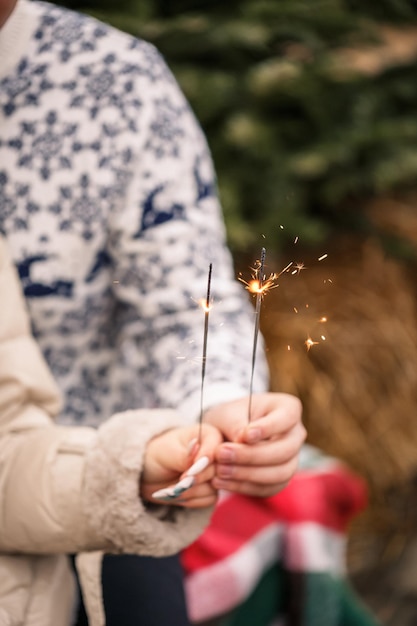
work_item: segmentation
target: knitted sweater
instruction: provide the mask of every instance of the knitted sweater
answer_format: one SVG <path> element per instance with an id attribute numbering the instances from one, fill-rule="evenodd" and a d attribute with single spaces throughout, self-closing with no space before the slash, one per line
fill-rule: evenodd
<path id="1" fill-rule="evenodd" d="M 21 0 L 0 33 L 0 230 L 6 236 L 24 288 L 36 336 L 66 400 L 60 423 L 88 423 L 95 426 L 114 412 L 129 408 L 176 407 L 187 420 L 193 420 L 199 412 L 200 399 L 203 314 L 197 303 L 205 295 L 208 267 L 213 262 L 212 296 L 204 401 L 206 406 L 248 394 L 254 316 L 246 293 L 234 278 L 231 257 L 225 245 L 225 235 L 210 155 L 203 135 L 187 103 L 159 53 L 150 44 L 117 31 L 93 19 L 41 2 Z M 263 390 L 267 384 L 264 360 L 257 359 L 255 390 Z"/>

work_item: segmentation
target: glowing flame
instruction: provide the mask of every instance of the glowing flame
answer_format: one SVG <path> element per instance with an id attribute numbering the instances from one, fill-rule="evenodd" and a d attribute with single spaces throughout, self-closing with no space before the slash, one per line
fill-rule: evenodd
<path id="1" fill-rule="evenodd" d="M 262 297 L 267 294 L 269 290 L 278 286 L 275 282 L 277 276 L 275 274 L 271 274 L 270 277 L 262 282 L 258 279 L 254 278 L 248 282 L 241 278 L 238 279 L 244 284 L 246 289 L 251 293 L 261 295 Z"/>
<path id="2" fill-rule="evenodd" d="M 207 305 L 207 301 L 206 298 L 202 298 L 198 301 L 198 305 L 202 308 L 204 312 L 208 313 L 212 308 L 212 303 L 211 303 Z"/>
<path id="3" fill-rule="evenodd" d="M 270 290 L 279 286 L 275 281 L 294 264 L 292 261 L 278 273 L 271 273 L 268 278 L 259 276 L 260 269 L 259 262 L 257 268 L 252 268 L 252 279 L 249 281 L 244 280 L 240 275 L 237 279 L 244 284 L 246 289 L 251 293 L 263 298 Z"/>
<path id="4" fill-rule="evenodd" d="M 308 337 L 305 342 L 304 342 L 307 348 L 307 352 L 308 351 L 315 345 L 318 345 L 319 342 L 315 341 L 309 336 Z"/>

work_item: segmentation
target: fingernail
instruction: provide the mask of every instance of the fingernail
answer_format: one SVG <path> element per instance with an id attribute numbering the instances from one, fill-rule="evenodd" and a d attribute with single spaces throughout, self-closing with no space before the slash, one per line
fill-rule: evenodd
<path id="1" fill-rule="evenodd" d="M 229 463 L 233 462 L 235 459 L 235 455 L 234 451 L 229 448 L 221 448 L 219 452 L 219 457 L 218 457 L 220 462 Z"/>
<path id="2" fill-rule="evenodd" d="M 168 500 L 172 499 L 172 492 L 170 488 L 163 488 L 152 493 L 151 496 L 155 499 Z"/>
<path id="3" fill-rule="evenodd" d="M 210 462 L 210 459 L 206 456 L 204 456 L 199 459 L 186 471 L 185 476 L 194 476 L 206 469 Z"/>
<path id="4" fill-rule="evenodd" d="M 225 480 L 223 480 L 217 477 L 215 477 L 214 479 L 213 477 L 212 485 L 213 485 L 215 489 L 224 489 L 226 490 L 229 485 L 229 483 Z"/>
<path id="5" fill-rule="evenodd" d="M 193 476 L 186 476 L 176 484 L 173 489 L 174 493 L 178 492 L 179 489 L 181 493 L 186 490 L 193 486 L 195 479 Z"/>
<path id="6" fill-rule="evenodd" d="M 194 484 L 195 480 L 193 476 L 186 476 L 176 484 L 156 491 L 157 492 L 152 493 L 152 497 L 156 499 L 160 499 L 168 501 L 176 498 L 183 493 L 189 489 Z"/>
<path id="7" fill-rule="evenodd" d="M 231 477 L 233 473 L 233 467 L 229 465 L 218 465 L 217 468 L 217 475 L 221 478 L 226 478 L 226 479 Z"/>
<path id="8" fill-rule="evenodd" d="M 256 428 L 251 428 L 253 429 L 249 429 L 246 436 L 246 440 L 251 443 L 255 443 L 260 441 L 262 438 L 262 433 L 260 429 Z"/>
<path id="9" fill-rule="evenodd" d="M 195 446 L 198 442 L 198 438 L 194 438 L 190 440 L 187 446 L 187 453 L 190 455 L 193 451 Z"/>

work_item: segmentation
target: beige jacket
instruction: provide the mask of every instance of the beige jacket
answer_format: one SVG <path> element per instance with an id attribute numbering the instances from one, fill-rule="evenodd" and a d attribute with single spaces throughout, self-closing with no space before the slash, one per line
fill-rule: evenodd
<path id="1" fill-rule="evenodd" d="M 138 486 L 144 449 L 149 438 L 182 422 L 175 412 L 167 410 L 146 410 L 130 411 L 113 416 L 98 430 L 82 427 L 66 427 L 55 425 L 52 420 L 60 408 L 59 395 L 49 371 L 32 336 L 18 280 L 7 253 L 4 240 L 0 238 L 0 626 L 70 626 L 75 600 L 75 584 L 65 553 L 78 553 L 77 563 L 90 622 L 94 626 L 104 624 L 100 579 L 101 551 L 161 556 L 175 553 L 195 539 L 208 522 L 211 511 L 152 505 L 145 507 L 138 497 Z"/>

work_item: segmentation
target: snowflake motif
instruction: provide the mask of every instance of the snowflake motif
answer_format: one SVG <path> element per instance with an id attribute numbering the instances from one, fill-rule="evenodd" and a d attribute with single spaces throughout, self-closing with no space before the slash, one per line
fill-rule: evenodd
<path id="1" fill-rule="evenodd" d="M 91 119 L 95 119 L 102 110 L 107 108 L 116 109 L 117 113 L 116 119 L 124 120 L 129 130 L 136 132 L 137 128 L 136 120 L 138 113 L 142 106 L 142 101 L 136 96 L 132 74 L 132 70 L 129 65 L 122 61 L 114 54 L 108 54 L 102 59 L 91 64 L 79 66 L 74 80 L 65 83 L 61 86 L 71 94 L 70 107 L 79 108 L 89 111 Z"/>
<path id="2" fill-rule="evenodd" d="M 14 182 L 10 182 L 5 171 L 0 171 L 0 222 L 2 230 L 5 231 L 10 228 L 17 230 L 27 230 L 30 216 L 40 211 L 39 205 L 33 202 L 30 198 L 30 186 Z"/>
<path id="3" fill-rule="evenodd" d="M 0 139 L 0 228 L 13 242 L 12 248 L 31 311 L 33 327 L 68 403 L 59 421 L 98 426 L 113 408 L 176 406 L 200 387 L 200 368 L 177 359 L 180 350 L 200 359 L 201 312 L 195 303 L 194 281 L 207 274 L 205 259 L 214 258 L 223 268 L 230 260 L 222 261 L 222 237 L 216 226 L 216 185 L 205 143 L 172 76 L 158 51 L 151 45 L 99 24 L 95 20 L 39 1 L 32 8 L 37 14 L 34 38 L 28 44 L 28 54 L 0 84 L 0 112 L 6 121 Z M 245 337 L 250 351 L 250 319 L 231 288 L 230 319 L 226 319 L 224 332 L 219 324 L 213 325 L 212 339 L 218 337 L 220 350 L 207 364 L 208 381 L 248 381 Z M 200 210 L 204 212 L 204 220 L 197 219 L 191 242 L 182 226 Z M 183 180 L 174 180 L 179 158 L 185 164 Z M 229 361 L 222 358 L 223 349 L 234 357 L 235 366 L 231 377 Z M 241 329 L 238 338 L 227 331 L 232 325 Z M 74 268 L 68 266 L 68 254 L 76 256 Z M 182 284 L 183 268 L 191 278 Z M 182 155 L 181 144 L 187 143 L 187 152 Z M 114 346 L 121 346 L 115 359 Z"/>
<path id="4" fill-rule="evenodd" d="M 15 196 L 12 194 L 7 194 L 6 190 L 6 186 L 8 182 L 8 177 L 5 171 L 0 171 L 0 218 L 2 223 L 11 216 L 16 210 L 17 205 L 15 201 Z"/>
<path id="5" fill-rule="evenodd" d="M 85 240 L 90 240 L 93 236 L 95 231 L 99 231 L 105 223 L 105 217 L 109 210 L 109 198 L 111 199 L 110 187 L 104 186 L 99 186 L 93 183 L 88 175 L 84 174 L 79 178 L 78 184 L 73 187 L 67 186 L 61 186 L 59 190 L 59 199 L 48 207 L 49 212 L 57 216 L 59 220 L 58 227 L 61 231 L 77 231 L 81 228 L 81 234 Z"/>
<path id="6" fill-rule="evenodd" d="M 47 76 L 48 65 L 36 62 L 32 62 L 25 58 L 20 63 L 15 74 L 4 78 L 0 83 L 0 90 L 3 112 L 6 117 L 10 117 L 18 108 L 27 107 L 37 107 L 39 104 L 39 98 L 55 86 Z"/>
<path id="7" fill-rule="evenodd" d="M 68 62 L 72 56 L 81 52 L 92 51 L 96 49 L 99 40 L 106 35 L 109 29 L 105 26 L 91 21 L 86 21 L 82 15 L 64 9 L 53 7 L 48 7 L 40 26 L 35 34 L 35 38 L 38 42 L 37 55 L 57 49 L 58 55 L 62 62 Z"/>
<path id="8" fill-rule="evenodd" d="M 150 123 L 150 129 L 152 133 L 145 145 L 145 149 L 151 150 L 158 160 L 166 156 L 179 157 L 179 151 L 180 141 L 184 134 L 181 122 L 181 117 L 185 107 L 176 107 L 166 98 L 155 100 L 155 115 L 153 119 Z"/>
<path id="9" fill-rule="evenodd" d="M 43 180 L 48 180 L 53 172 L 62 169 L 69 169 L 72 165 L 72 141 L 77 129 L 77 125 L 63 122 L 56 111 L 49 111 L 45 116 L 43 121 L 37 122 L 21 122 L 19 134 L 9 139 L 7 143 L 9 148 L 17 152 L 17 167 L 38 171 Z"/>
<path id="10" fill-rule="evenodd" d="M 124 196 L 133 175 L 134 157 L 134 152 L 130 147 L 120 149 L 118 144 L 119 128 L 114 125 L 103 124 L 99 125 L 98 136 L 92 141 L 82 141 L 82 132 L 78 133 L 72 144 L 73 155 L 76 156 L 83 152 L 90 151 L 96 158 L 96 166 L 98 170 L 108 170 L 107 178 L 113 181 L 112 185 L 108 187 L 108 192 L 107 196 L 108 200 L 113 199 L 111 209 L 118 205 L 120 198 Z"/>

